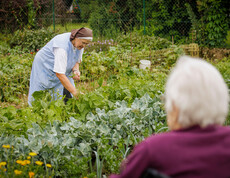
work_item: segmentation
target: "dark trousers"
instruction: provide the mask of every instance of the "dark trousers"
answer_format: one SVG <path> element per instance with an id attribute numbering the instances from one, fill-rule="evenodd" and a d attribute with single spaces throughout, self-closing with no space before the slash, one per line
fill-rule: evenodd
<path id="1" fill-rule="evenodd" d="M 65 88 L 64 88 L 63 92 L 64 100 L 65 105 L 69 99 L 73 97 L 72 96 L 70 92 Z"/>

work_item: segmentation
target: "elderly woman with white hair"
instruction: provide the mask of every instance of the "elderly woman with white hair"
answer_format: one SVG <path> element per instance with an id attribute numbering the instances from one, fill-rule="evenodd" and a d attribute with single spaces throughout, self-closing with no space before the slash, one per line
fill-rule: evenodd
<path id="1" fill-rule="evenodd" d="M 128 157 L 125 161 L 123 169 L 119 175 L 111 175 L 110 178 L 134 178 L 141 177 L 148 168 L 154 169 L 169 176 L 177 178 L 205 178 L 203 177 L 214 178 L 218 177 L 225 178 L 230 177 L 230 127 L 223 126 L 228 112 L 229 96 L 228 89 L 221 75 L 216 68 L 204 60 L 183 56 L 178 61 L 175 67 L 172 71 L 168 79 L 166 86 L 165 99 L 165 104 L 167 115 L 167 122 L 171 131 L 166 133 L 151 136 L 135 147 L 133 152 Z"/>

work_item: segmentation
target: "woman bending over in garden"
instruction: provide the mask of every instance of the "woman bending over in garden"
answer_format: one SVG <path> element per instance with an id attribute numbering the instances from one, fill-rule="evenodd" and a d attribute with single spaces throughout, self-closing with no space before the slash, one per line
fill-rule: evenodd
<path id="1" fill-rule="evenodd" d="M 80 74 L 79 65 L 82 60 L 82 57 L 84 48 L 93 38 L 92 30 L 87 28 L 81 28 L 70 31 L 72 33 L 67 33 L 61 34 L 56 36 L 51 40 L 40 50 L 39 50 L 34 59 L 30 79 L 30 86 L 28 100 L 29 106 L 33 100 L 32 94 L 36 91 L 47 90 L 51 92 L 54 99 L 60 98 L 63 94 L 70 97 L 74 96 L 77 97 L 78 93 L 73 80 L 80 80 Z M 70 77 L 71 73 L 73 74 L 73 78 Z"/>
<path id="2" fill-rule="evenodd" d="M 175 67 L 171 73 L 167 81 L 165 95 L 165 106 L 167 114 L 167 122 L 171 131 L 166 133 L 159 134 L 151 136 L 135 147 L 133 151 L 122 164 L 120 175 L 111 175 L 110 178 L 134 178 L 145 177 L 146 170 L 150 168 L 164 174 L 174 178 L 215 178 L 219 177 L 224 178 L 230 177 L 230 127 L 223 126 L 228 113 L 229 95 L 227 86 L 218 70 L 210 64 L 203 60 L 192 58 L 187 56 L 183 56 L 178 61 Z"/>

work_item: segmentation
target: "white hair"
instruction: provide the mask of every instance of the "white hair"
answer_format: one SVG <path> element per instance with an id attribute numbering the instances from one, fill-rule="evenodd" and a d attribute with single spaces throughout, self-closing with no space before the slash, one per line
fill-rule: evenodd
<path id="1" fill-rule="evenodd" d="M 183 128 L 195 125 L 198 125 L 202 127 L 205 127 L 211 124 L 223 125 L 225 120 L 228 113 L 229 95 L 227 86 L 218 70 L 213 66 L 207 62 L 201 59 L 185 56 L 179 57 L 179 59 L 175 67 L 172 71 L 170 75 L 166 84 L 166 101 L 165 105 L 167 113 L 171 112 L 174 104 L 179 110 L 179 115 L 178 122 Z"/>

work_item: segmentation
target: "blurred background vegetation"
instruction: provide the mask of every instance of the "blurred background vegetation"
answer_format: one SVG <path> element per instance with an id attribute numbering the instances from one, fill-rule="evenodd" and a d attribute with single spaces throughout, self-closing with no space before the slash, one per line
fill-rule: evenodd
<path id="1" fill-rule="evenodd" d="M 64 31 L 70 31 L 71 29 L 81 27 L 82 25 L 87 26 L 93 29 L 95 37 L 102 38 L 111 38 L 115 39 L 120 33 L 124 33 L 131 32 L 135 30 L 147 35 L 163 37 L 176 43 L 186 44 L 191 43 L 197 43 L 201 46 L 216 48 L 229 48 L 230 42 L 229 26 L 230 22 L 230 2 L 226 0 L 187 0 L 189 1 L 181 0 L 125 0 L 96 0 L 92 1 L 88 0 L 16 0 L 2 0 L 0 3 L 0 32 L 5 33 L 14 33 L 18 30 L 31 29 L 37 29 L 50 27 L 56 32 L 60 33 Z"/>

